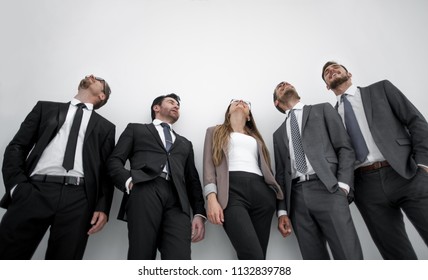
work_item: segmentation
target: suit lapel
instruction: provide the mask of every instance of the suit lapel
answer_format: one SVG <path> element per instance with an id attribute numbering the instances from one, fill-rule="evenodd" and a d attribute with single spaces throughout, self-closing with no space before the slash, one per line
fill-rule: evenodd
<path id="1" fill-rule="evenodd" d="M 312 107 L 313 106 L 307 105 L 306 104 L 303 108 L 302 123 L 302 129 L 301 134 L 303 138 L 303 132 L 305 128 L 308 118 L 310 111 Z"/>
<path id="2" fill-rule="evenodd" d="M 361 97 L 363 106 L 365 113 L 369 126 L 370 127 L 371 127 L 372 121 L 372 109 L 371 96 L 370 92 L 368 88 L 359 88 L 360 90 Z"/>
<path id="3" fill-rule="evenodd" d="M 63 103 L 59 104 L 58 120 L 56 130 L 56 132 L 57 134 L 64 123 L 67 115 L 70 104 L 70 102 L 66 103 Z"/>
<path id="4" fill-rule="evenodd" d="M 85 144 L 87 140 L 90 135 L 98 122 L 100 118 L 98 114 L 94 111 L 92 111 L 91 116 L 90 118 L 86 129 L 84 142 Z"/>
<path id="5" fill-rule="evenodd" d="M 287 123 L 288 115 L 287 117 L 283 123 L 280 128 L 280 136 L 282 140 L 283 140 L 285 145 L 288 150 L 289 146 L 289 141 L 287 133 Z"/>
<path id="6" fill-rule="evenodd" d="M 164 149 L 166 149 L 164 144 L 163 143 L 155 126 L 153 123 L 148 123 L 150 124 L 146 124 L 146 126 L 149 131 L 153 136 L 161 147 Z"/>

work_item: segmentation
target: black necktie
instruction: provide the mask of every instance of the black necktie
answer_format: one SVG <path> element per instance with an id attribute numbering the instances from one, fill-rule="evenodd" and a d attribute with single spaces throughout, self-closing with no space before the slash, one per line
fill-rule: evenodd
<path id="1" fill-rule="evenodd" d="M 344 115 L 346 128 L 351 139 L 352 144 L 355 150 L 356 155 L 356 159 L 361 163 L 363 163 L 367 157 L 369 151 L 361 131 L 351 104 L 350 103 L 345 94 L 343 94 L 341 98 L 344 106 Z"/>
<path id="2" fill-rule="evenodd" d="M 166 123 L 162 122 L 161 125 L 163 128 L 163 130 L 165 138 L 165 145 L 166 151 L 169 151 L 171 147 L 173 142 L 172 141 L 172 137 L 170 131 L 170 126 Z M 169 175 L 170 173 L 168 160 L 166 164 L 166 169 L 168 173 Z"/>
<path id="3" fill-rule="evenodd" d="M 300 173 L 305 174 L 307 170 L 307 166 L 301 138 L 300 131 L 296 116 L 295 115 L 294 110 L 290 110 L 290 127 L 293 146 L 295 160 L 296 168 Z"/>
<path id="4" fill-rule="evenodd" d="M 64 156 L 63 166 L 67 172 L 72 169 L 73 169 L 74 165 L 75 154 L 77 143 L 78 136 L 82 118 L 83 114 L 83 108 L 86 108 L 85 104 L 81 103 L 80 103 L 76 105 L 77 107 L 77 111 L 76 111 L 72 125 L 68 139 L 66 148 Z"/>

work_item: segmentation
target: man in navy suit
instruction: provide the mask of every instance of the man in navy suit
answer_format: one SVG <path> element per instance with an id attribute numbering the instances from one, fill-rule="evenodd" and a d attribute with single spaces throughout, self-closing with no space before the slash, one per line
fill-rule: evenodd
<path id="1" fill-rule="evenodd" d="M 172 129 L 172 125 L 180 118 L 180 99 L 175 93 L 157 97 L 153 102 L 151 107 L 152 123 L 144 124 L 130 123 L 120 137 L 116 146 L 108 162 L 109 172 L 117 188 L 124 192 L 123 198 L 118 218 L 128 222 L 128 234 L 129 242 L 128 259 L 155 259 L 158 249 L 162 259 L 191 259 L 191 242 L 197 242 L 203 239 L 205 230 L 204 222 L 206 216 L 200 180 L 194 162 L 194 155 L 192 143 Z M 130 170 L 123 167 L 128 159 L 130 163 Z"/>
<path id="2" fill-rule="evenodd" d="M 0 203 L 0 207 L 7 208 L 0 224 L 0 259 L 30 259 L 49 227 L 51 229 L 45 259 L 82 259 L 87 244 L 88 236 L 101 230 L 107 221 L 111 205 L 114 187 L 108 176 L 105 163 L 114 147 L 115 135 L 115 126 L 109 121 L 97 114 L 94 110 L 106 104 L 110 94 L 110 87 L 104 79 L 90 75 L 81 80 L 77 94 L 71 102 L 65 103 L 39 101 L 26 118 L 5 151 L 2 171 L 6 192 Z M 75 116 L 79 116 L 79 121 L 75 121 Z"/>
<path id="3" fill-rule="evenodd" d="M 355 175 L 355 202 L 375 243 L 384 259 L 417 259 L 416 254 L 410 242 L 404 226 L 402 211 L 405 213 L 427 245 L 428 243 L 428 124 L 423 116 L 401 91 L 386 79 L 366 87 L 357 87 L 352 84 L 352 75 L 344 66 L 329 60 L 322 69 L 322 77 L 328 89 L 333 91 L 338 100 L 336 107 L 344 122 L 353 143 L 357 156 Z M 353 114 L 358 125 L 349 123 L 349 117 Z M 357 140 L 358 136 L 352 135 L 362 134 L 361 140 Z"/>

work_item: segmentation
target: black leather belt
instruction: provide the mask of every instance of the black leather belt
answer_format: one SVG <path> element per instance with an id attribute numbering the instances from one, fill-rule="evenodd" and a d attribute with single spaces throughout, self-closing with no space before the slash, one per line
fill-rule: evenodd
<path id="1" fill-rule="evenodd" d="M 163 172 L 161 173 L 160 173 L 159 177 L 160 177 L 168 181 L 172 180 L 171 179 L 171 176 L 164 172 Z"/>
<path id="2" fill-rule="evenodd" d="M 315 174 L 312 174 L 308 175 L 303 175 L 299 177 L 292 179 L 292 184 L 295 184 L 307 181 L 316 180 L 318 180 L 319 179 L 317 175 Z"/>
<path id="3" fill-rule="evenodd" d="M 34 175 L 29 179 L 32 181 L 36 182 L 40 182 L 57 183 L 67 185 L 74 185 L 76 186 L 85 184 L 84 183 L 84 178 L 82 177 L 67 176 L 47 175 Z"/>

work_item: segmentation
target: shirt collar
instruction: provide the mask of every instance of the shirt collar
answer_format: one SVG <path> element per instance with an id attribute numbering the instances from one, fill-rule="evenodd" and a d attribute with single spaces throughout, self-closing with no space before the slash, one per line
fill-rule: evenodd
<path id="1" fill-rule="evenodd" d="M 158 126 L 162 123 L 165 122 L 158 119 L 154 119 L 152 123 L 156 126 Z M 171 131 L 172 129 L 172 125 L 168 123 L 167 123 L 170 127 Z"/>
<path id="2" fill-rule="evenodd" d="M 287 117 L 292 109 L 296 110 L 302 110 L 304 106 L 304 103 L 300 101 L 299 102 L 295 104 L 295 106 L 291 109 L 287 110 L 286 111 Z"/>
<path id="3" fill-rule="evenodd" d="M 340 105 L 341 101 L 341 98 L 343 94 L 348 94 L 346 95 L 354 96 L 356 93 L 358 89 L 356 86 L 352 85 L 344 92 L 344 93 L 338 96 L 336 96 L 337 100 Z"/>
<path id="4" fill-rule="evenodd" d="M 81 101 L 75 98 L 74 97 L 71 101 L 71 104 L 75 106 L 77 106 L 77 104 L 82 103 Z M 93 104 L 91 103 L 84 103 L 86 107 L 87 110 L 92 111 L 93 109 Z"/>

